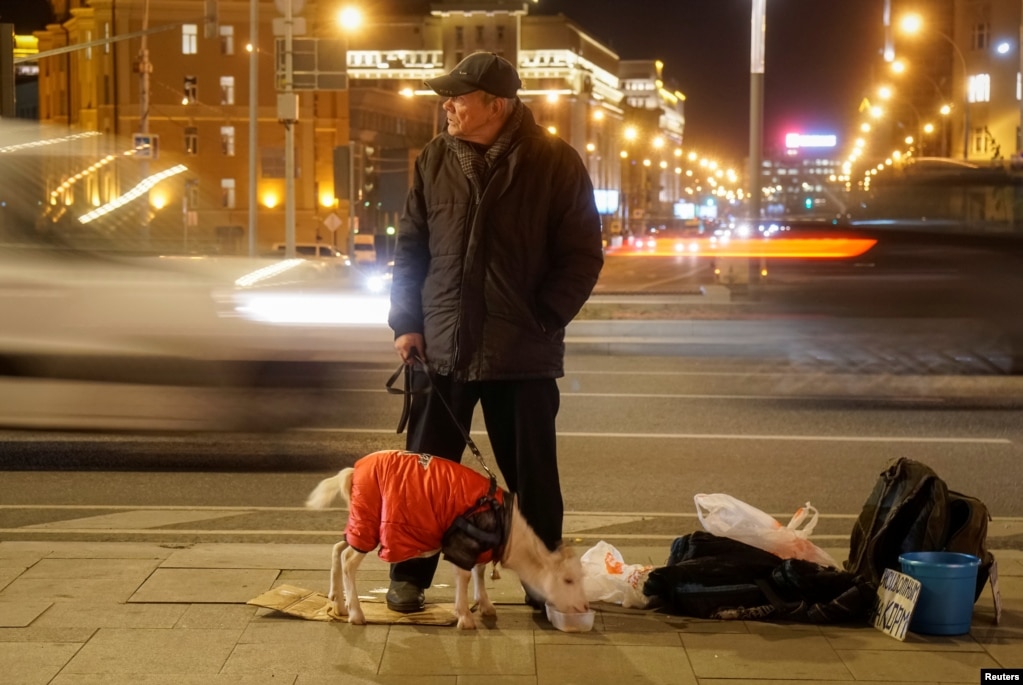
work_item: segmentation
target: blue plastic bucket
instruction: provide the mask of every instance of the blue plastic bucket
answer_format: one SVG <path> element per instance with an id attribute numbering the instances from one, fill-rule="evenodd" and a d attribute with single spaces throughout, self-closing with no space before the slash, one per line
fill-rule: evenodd
<path id="1" fill-rule="evenodd" d="M 980 559 L 970 554 L 946 552 L 913 552 L 900 555 L 899 560 L 903 573 L 920 581 L 922 587 L 909 627 L 912 632 L 934 635 L 961 635 L 969 632 L 973 611 L 977 575 Z"/>

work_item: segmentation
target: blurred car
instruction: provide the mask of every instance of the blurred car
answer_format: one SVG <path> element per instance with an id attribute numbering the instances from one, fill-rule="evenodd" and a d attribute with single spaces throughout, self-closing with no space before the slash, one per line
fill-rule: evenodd
<path id="1" fill-rule="evenodd" d="M 857 321 L 873 330 L 894 329 L 893 322 L 916 323 L 933 338 L 944 337 L 947 354 L 970 354 L 983 346 L 997 371 L 1015 374 L 1023 373 L 1023 257 L 1023 171 L 1005 163 L 969 164 L 950 160 L 920 160 L 876 176 L 869 187 L 851 195 L 846 211 L 829 225 L 796 221 L 787 222 L 779 241 L 804 241 L 806 253 L 763 260 L 765 275 L 757 291 L 765 306 L 774 312 Z M 838 253 L 813 252 L 814 245 L 868 245 L 867 249 Z M 905 344 L 888 352 L 909 357 L 920 352 Z"/>
<path id="2" fill-rule="evenodd" d="M 365 369 L 392 363 L 391 337 L 386 325 L 387 299 L 342 286 L 321 260 L 237 257 L 195 253 L 195 229 L 185 250 L 179 213 L 174 235 L 153 220 L 144 234 L 139 223 L 144 198 L 115 207 L 99 222 L 80 221 L 97 206 L 72 202 L 66 190 L 59 205 L 48 202 L 49 192 L 67 172 L 52 178 L 48 166 L 77 168 L 91 159 L 60 131 L 53 134 L 38 127 L 12 130 L 3 123 L 0 132 L 0 298 L 0 427 L 24 429 L 206 431 L 277 430 L 314 424 L 323 415 L 345 411 L 338 388 L 365 385 Z"/>
<path id="3" fill-rule="evenodd" d="M 295 257 L 321 260 L 338 268 L 352 265 L 349 257 L 333 246 L 321 243 L 295 243 Z M 273 250 L 280 256 L 284 256 L 286 252 L 286 243 L 274 243 Z"/>
<path id="4" fill-rule="evenodd" d="M 389 293 L 393 275 L 394 260 L 390 260 L 384 265 L 375 265 L 366 266 L 361 268 L 362 282 L 365 289 L 372 293 Z"/>

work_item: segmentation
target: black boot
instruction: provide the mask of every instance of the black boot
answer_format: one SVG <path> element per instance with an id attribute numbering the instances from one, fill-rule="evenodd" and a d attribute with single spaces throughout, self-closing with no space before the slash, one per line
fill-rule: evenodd
<path id="1" fill-rule="evenodd" d="M 413 613 L 423 610 L 425 601 L 423 589 L 410 582 L 392 580 L 386 595 L 386 604 L 390 610 L 402 613 Z"/>

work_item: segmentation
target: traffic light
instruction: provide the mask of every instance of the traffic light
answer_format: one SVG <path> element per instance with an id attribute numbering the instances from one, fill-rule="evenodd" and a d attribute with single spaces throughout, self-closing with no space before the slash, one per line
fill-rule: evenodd
<path id="1" fill-rule="evenodd" d="M 369 196 L 373 195 L 376 189 L 378 180 L 378 171 L 377 166 L 376 151 L 374 147 L 367 145 L 363 147 L 364 154 L 363 161 L 363 176 L 362 180 L 364 196 Z"/>
<path id="2" fill-rule="evenodd" d="M 804 200 L 804 207 L 808 210 L 813 209 L 813 205 L 814 205 L 812 197 L 806 197 Z"/>

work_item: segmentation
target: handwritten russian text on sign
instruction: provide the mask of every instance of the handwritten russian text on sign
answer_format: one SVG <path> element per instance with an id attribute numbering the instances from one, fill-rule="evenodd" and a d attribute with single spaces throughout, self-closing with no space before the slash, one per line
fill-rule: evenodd
<path id="1" fill-rule="evenodd" d="M 891 569 L 886 569 L 879 584 L 873 616 L 873 627 L 898 640 L 904 641 L 909 626 L 912 613 L 920 594 L 921 584 L 919 580 Z"/>

